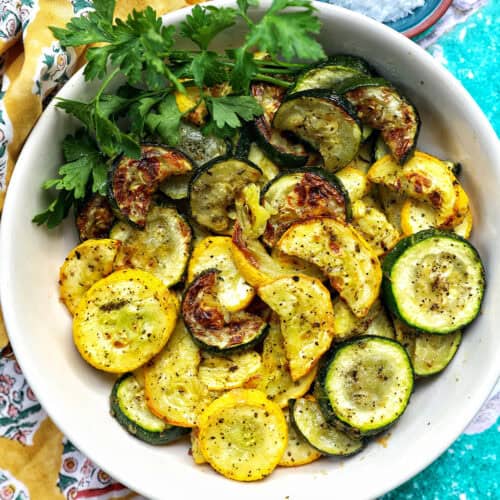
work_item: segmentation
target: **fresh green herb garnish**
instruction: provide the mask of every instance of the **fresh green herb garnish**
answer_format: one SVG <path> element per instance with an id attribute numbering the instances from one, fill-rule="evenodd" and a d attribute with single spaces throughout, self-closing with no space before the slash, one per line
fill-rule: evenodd
<path id="1" fill-rule="evenodd" d="M 32 221 L 40 225 L 45 224 L 50 228 L 57 226 L 64 219 L 75 202 L 84 198 L 89 187 L 95 193 L 105 196 L 107 184 L 107 169 L 106 158 L 98 148 L 93 140 L 84 129 L 80 129 L 73 135 L 68 135 L 63 142 L 62 148 L 66 163 L 61 166 L 58 171 L 59 177 L 55 179 L 49 179 L 43 185 L 43 189 L 56 189 L 59 193 L 57 198 L 51 202 L 45 211 L 35 216 Z"/>
<path id="2" fill-rule="evenodd" d="M 186 87 L 194 85 L 200 89 L 200 95 L 195 107 L 204 104 L 208 113 L 203 133 L 231 137 L 243 123 L 263 113 L 261 107 L 249 93 L 250 82 L 255 79 L 289 87 L 289 77 L 306 67 L 305 63 L 291 60 L 314 61 L 325 56 L 322 47 L 312 36 L 319 32 L 320 24 L 310 0 L 276 0 L 257 22 L 248 10 L 258 5 L 258 0 L 237 0 L 237 8 L 196 5 L 179 27 L 165 26 L 151 6 L 140 12 L 134 10 L 126 20 L 113 19 L 115 0 L 93 0 L 94 11 L 70 21 L 65 28 L 50 28 L 63 46 L 100 44 L 88 49 L 84 74 L 87 81 L 96 78 L 104 79 L 95 97 L 89 102 L 60 100 L 58 106 L 81 121 L 86 129 L 79 158 L 66 157 L 67 163 L 59 169 L 60 178 L 46 182 L 43 188 L 59 190 L 58 196 L 45 211 L 34 218 L 34 222 L 54 227 L 62 221 L 73 204 L 87 193 L 104 193 L 96 179 L 106 171 L 105 160 L 123 154 L 135 158 L 140 156 L 140 142 L 146 138 L 160 140 L 172 147 L 179 141 L 179 128 L 183 115 L 177 106 L 175 93 L 186 94 Z M 215 37 L 238 22 L 246 25 L 247 33 L 242 46 L 220 54 L 209 49 Z M 197 50 L 174 50 L 174 36 L 189 40 L 197 46 Z M 117 76 L 126 82 L 117 92 L 108 92 Z M 215 96 L 208 89 L 216 85 L 223 85 L 226 91 Z M 259 60 L 254 51 L 266 52 L 266 57 Z M 70 135 L 65 142 L 75 140 Z"/>

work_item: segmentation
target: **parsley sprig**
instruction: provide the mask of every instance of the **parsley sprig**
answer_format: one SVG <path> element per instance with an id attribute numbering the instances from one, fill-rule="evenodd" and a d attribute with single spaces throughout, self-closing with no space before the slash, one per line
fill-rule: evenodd
<path id="1" fill-rule="evenodd" d="M 65 28 L 50 28 L 63 47 L 91 45 L 86 52 L 87 64 L 84 70 L 85 80 L 103 79 L 96 96 L 88 102 L 60 99 L 58 106 L 81 121 L 85 128 L 75 135 L 66 137 L 64 145 L 66 163 L 59 170 L 59 177 L 46 182 L 43 187 L 57 190 L 57 196 L 45 211 L 34 218 L 34 222 L 54 227 L 62 221 L 71 207 L 89 193 L 103 193 L 108 161 L 121 154 L 136 158 L 140 155 L 140 142 L 145 138 L 158 138 L 169 145 L 175 145 L 179 139 L 179 126 L 184 115 L 178 108 L 175 94 L 185 94 L 187 86 L 194 85 L 200 89 L 199 105 L 204 105 L 209 112 L 204 132 L 225 137 L 233 135 L 243 122 L 251 120 L 262 113 L 262 109 L 249 92 L 250 82 L 257 79 L 286 87 L 290 85 L 290 76 L 305 68 L 309 62 L 325 57 L 322 47 L 314 38 L 321 28 L 310 0 L 274 0 L 268 10 L 256 21 L 251 8 L 258 6 L 258 0 L 237 0 L 237 8 L 196 5 L 179 27 L 166 26 L 150 6 L 142 11 L 134 11 L 124 20 L 114 19 L 115 0 L 93 0 L 94 11 L 71 20 Z M 210 49 L 214 39 L 238 22 L 248 29 L 242 47 L 219 53 Z M 180 50 L 175 47 L 178 38 L 194 43 L 196 50 Z M 226 92 L 215 97 L 209 89 L 221 84 L 226 86 Z M 106 92 L 119 76 L 124 83 L 118 91 Z M 72 144 L 72 154 L 66 155 L 67 144 Z M 255 52 L 266 53 L 264 58 L 257 58 Z"/>

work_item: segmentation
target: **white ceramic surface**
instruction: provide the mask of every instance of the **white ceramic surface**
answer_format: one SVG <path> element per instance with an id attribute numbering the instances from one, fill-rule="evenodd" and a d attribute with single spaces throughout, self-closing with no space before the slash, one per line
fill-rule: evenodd
<path id="1" fill-rule="evenodd" d="M 32 225 L 31 218 L 47 203 L 39 187 L 45 179 L 54 174 L 61 159 L 60 142 L 75 123 L 51 104 L 40 119 L 24 147 L 10 185 L 1 224 L 1 301 L 13 348 L 28 380 L 41 402 L 55 422 L 76 446 L 117 479 L 149 498 L 168 499 L 194 498 L 199 495 L 220 500 L 309 499 L 318 491 L 323 496 L 353 499 L 375 497 L 393 488 L 422 470 L 449 446 L 472 418 L 492 388 L 498 376 L 500 343 L 495 316 L 495 305 L 500 303 L 500 266 L 493 261 L 500 244 L 500 150 L 497 137 L 476 104 L 456 80 L 415 44 L 386 27 L 354 13 L 324 4 L 317 4 L 323 25 L 320 39 L 327 51 L 357 54 L 367 59 L 387 77 L 405 89 L 420 111 L 424 123 L 418 148 L 463 163 L 463 182 L 473 201 L 475 225 L 472 239 L 484 259 L 489 283 L 482 315 L 469 330 L 455 359 L 445 373 L 424 383 L 419 383 L 405 414 L 392 430 L 385 447 L 374 440 L 360 455 L 347 459 L 323 459 L 311 465 L 292 469 L 280 468 L 264 481 L 248 484 L 233 482 L 214 473 L 208 466 L 194 466 L 185 442 L 165 447 L 148 446 L 128 435 L 109 415 L 108 400 L 112 378 L 93 369 L 80 358 L 72 343 L 70 317 L 58 299 L 58 269 L 68 251 L 77 241 L 70 222 L 52 232 Z M 84 98 L 91 95 L 93 89 L 86 85 L 80 73 L 65 86 L 59 96 L 67 98 Z M 167 16 L 168 23 L 178 23 L 188 11 L 182 10 Z"/>

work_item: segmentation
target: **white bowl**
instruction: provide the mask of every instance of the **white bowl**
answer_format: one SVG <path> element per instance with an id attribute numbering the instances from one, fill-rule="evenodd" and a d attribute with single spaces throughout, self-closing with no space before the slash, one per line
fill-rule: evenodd
<path id="1" fill-rule="evenodd" d="M 58 426 L 74 444 L 115 478 L 149 498 L 192 498 L 201 493 L 205 498 L 215 496 L 220 500 L 307 499 L 316 491 L 350 499 L 375 497 L 397 486 L 420 471 L 440 455 L 458 436 L 486 399 L 498 376 L 500 339 L 495 311 L 500 301 L 500 266 L 493 261 L 496 249 L 500 248 L 500 149 L 497 137 L 477 105 L 457 81 L 424 51 L 401 35 L 378 23 L 346 10 L 318 3 L 319 16 L 323 22 L 321 40 L 328 52 L 341 52 L 359 55 L 367 59 L 389 79 L 402 87 L 418 107 L 424 122 L 418 148 L 463 163 L 463 182 L 472 199 L 475 225 L 472 239 L 484 260 L 487 271 L 488 288 L 481 317 L 471 326 L 455 359 L 442 375 L 418 384 L 407 411 L 392 430 L 385 447 L 374 439 L 362 453 L 347 459 L 327 459 L 299 468 L 279 468 L 264 481 L 248 484 L 233 482 L 215 473 L 208 467 L 195 467 L 185 442 L 165 447 L 149 446 L 128 435 L 109 415 L 108 401 L 112 378 L 93 369 L 82 360 L 72 344 L 70 316 L 58 299 L 58 269 L 67 253 L 77 241 L 71 220 L 52 232 L 29 222 L 47 203 L 39 186 L 54 173 L 61 160 L 60 145 L 63 137 L 76 126 L 73 120 L 50 104 L 31 134 L 18 161 L 6 201 L 1 228 L 1 301 L 12 345 L 23 370 L 41 403 Z M 86 85 L 80 72 L 60 92 L 60 97 L 81 99 L 92 96 L 92 86 Z M 178 23 L 190 10 L 186 9 L 165 16 L 168 23 Z M 234 34 L 221 43 L 237 42 L 239 35 Z"/>

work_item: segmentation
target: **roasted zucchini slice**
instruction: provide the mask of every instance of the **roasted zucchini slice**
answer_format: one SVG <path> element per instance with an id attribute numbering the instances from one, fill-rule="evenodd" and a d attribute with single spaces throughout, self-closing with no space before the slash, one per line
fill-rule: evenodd
<path id="1" fill-rule="evenodd" d="M 141 146 L 141 156 L 138 160 L 122 156 L 118 157 L 114 163 L 109 175 L 109 196 L 112 206 L 116 207 L 121 217 L 142 229 L 145 225 L 148 212 L 152 203 L 152 199 L 161 182 L 170 176 L 185 174 L 193 170 L 193 163 L 185 154 L 176 149 L 163 146 L 146 144 Z"/>
<path id="2" fill-rule="evenodd" d="M 208 389 L 198 376 L 198 371 L 201 360 L 200 350 L 194 343 L 183 322 L 179 320 L 171 337 L 165 348 L 144 369 L 144 380 L 147 405 L 153 413 L 172 425 L 187 427 L 193 427 L 197 424 L 199 416 L 204 410 L 219 394 Z"/>
<path id="3" fill-rule="evenodd" d="M 261 317 L 242 311 L 234 312 L 229 314 L 220 304 L 217 293 L 217 282 L 220 277 L 220 271 L 212 269 L 201 274 L 190 284 L 184 295 L 181 308 L 183 319 L 195 342 L 205 350 L 215 353 L 227 353 L 251 347 L 263 339 L 268 329 L 267 323 Z"/>
<path id="4" fill-rule="evenodd" d="M 384 280 L 382 289 L 385 301 L 391 311 L 409 326 L 429 333 L 442 334 L 452 333 L 471 323 L 480 312 L 485 286 L 485 274 L 481 259 L 476 249 L 466 240 L 451 232 L 430 229 L 419 232 L 400 241 L 392 251 L 385 257 L 383 265 Z"/>
<path id="5" fill-rule="evenodd" d="M 258 293 L 260 297 L 280 318 L 281 330 L 285 343 L 286 354 L 289 361 L 290 372 L 293 380 L 297 380 L 307 374 L 316 365 L 322 354 L 328 350 L 334 337 L 334 325 L 333 310 L 329 293 L 319 280 L 302 275 L 296 275 L 278 279 L 259 288 Z"/>
<path id="6" fill-rule="evenodd" d="M 273 247 L 288 228 L 295 222 L 314 216 L 331 216 L 343 221 L 348 221 L 351 217 L 351 210 L 349 197 L 342 183 L 333 175 L 318 169 L 305 170 L 283 173 L 274 179 L 264 187 L 261 197 L 261 202 L 265 209 L 271 214 L 266 226 L 263 236 L 263 240 L 268 246 Z"/>
<path id="7" fill-rule="evenodd" d="M 298 432 L 310 445 L 323 454 L 333 456 L 345 456 L 352 455 L 360 451 L 364 445 L 363 439 L 350 436 L 333 425 L 327 422 L 322 412 L 318 403 L 314 397 L 309 396 L 289 401 L 290 413 L 293 426 Z"/>
<path id="8" fill-rule="evenodd" d="M 411 328 L 406 325 L 398 319 L 394 317 L 394 323 L 396 335 L 396 339 L 405 347 L 411 359 L 414 372 L 417 377 L 427 377 L 441 372 L 447 367 L 454 357 L 460 345 L 462 337 L 461 331 L 457 331 L 447 335 L 437 335 L 425 333 Z"/>
<path id="9" fill-rule="evenodd" d="M 366 315 L 379 294 L 382 275 L 380 263 L 372 249 L 358 233 L 350 227 L 330 217 L 319 217 L 296 223 L 287 230 L 279 241 L 277 246 L 284 253 L 298 257 L 319 267 L 328 277 L 333 287 L 345 301 L 357 317 L 362 317 Z"/>
<path id="10" fill-rule="evenodd" d="M 60 291 L 60 299 L 67 307 L 71 314 L 75 314 L 78 305 L 83 296 L 91 286 L 101 279 L 111 274 L 115 260 L 120 247 L 120 241 L 113 239 L 105 239 L 93 240 L 94 239 L 85 241 L 71 250 L 60 269 L 59 279 Z"/>
<path id="11" fill-rule="evenodd" d="M 184 153 L 184 154 L 199 166 L 203 165 L 217 157 L 225 156 L 229 155 L 231 151 L 231 147 L 229 142 L 221 138 L 211 135 L 205 135 L 200 128 L 185 122 L 181 122 L 179 129 L 179 141 L 175 147 Z"/>
<path id="12" fill-rule="evenodd" d="M 262 82 L 254 82 L 251 87 L 251 94 L 261 106 L 263 110 L 263 114 L 254 120 L 255 133 L 255 137 L 258 144 L 274 163 L 285 168 L 300 167 L 306 164 L 309 159 L 309 152 L 305 145 L 289 134 L 273 127 L 273 119 L 285 96 L 286 89 L 282 87 Z"/>
<path id="13" fill-rule="evenodd" d="M 190 432 L 189 429 L 170 425 L 163 420 L 154 415 L 149 409 L 146 403 L 144 392 L 144 386 L 140 379 L 136 377 L 133 373 L 127 373 L 119 378 L 115 383 L 113 387 L 110 399 L 111 414 L 124 429 L 138 439 L 152 445 L 163 445 L 171 442 Z"/>
<path id="14" fill-rule="evenodd" d="M 259 167 L 262 172 L 262 176 L 260 180 L 260 184 L 266 184 L 277 176 L 280 172 L 279 167 L 265 154 L 263 150 L 254 143 L 250 147 L 248 154 L 248 158 L 251 162 Z"/>
<path id="15" fill-rule="evenodd" d="M 134 370 L 143 365 L 162 349 L 168 340 L 175 326 L 178 305 L 175 297 L 158 278 L 149 273 L 138 270 L 124 270 L 113 273 L 94 284 L 83 297 L 78 306 L 73 323 L 73 340 L 82 357 L 95 368 L 112 373 L 122 373 Z"/>
<path id="16" fill-rule="evenodd" d="M 231 238 L 219 236 L 211 236 L 204 239 L 196 245 L 189 262 L 187 279 L 190 283 L 201 273 L 210 269 L 216 269 L 220 272 L 217 281 L 217 297 L 222 307 L 229 311 L 236 311 L 245 309 L 252 300 L 255 294 L 253 287 L 249 285 L 238 271 L 234 263 L 231 250 Z"/>
<path id="17" fill-rule="evenodd" d="M 308 441 L 298 432 L 293 424 L 289 409 L 284 409 L 284 414 L 288 428 L 288 438 L 287 447 L 279 463 L 279 466 L 292 467 L 308 464 L 318 459 L 322 456 L 322 453 L 310 445 Z"/>
<path id="18" fill-rule="evenodd" d="M 322 361 L 315 386 L 315 394 L 322 411 L 328 420 L 359 436 L 376 434 L 390 427 L 402 414 L 406 408 L 413 390 L 414 378 L 411 362 L 403 346 L 396 341 L 386 338 L 371 336 L 365 336 L 341 343 Z"/>
<path id="19" fill-rule="evenodd" d="M 316 376 L 317 370 L 317 364 L 309 373 L 297 380 L 293 380 L 290 371 L 285 348 L 285 341 L 281 331 L 280 322 L 278 317 L 273 315 L 270 320 L 270 325 L 269 332 L 263 342 L 262 357 L 262 366 L 260 372 L 252 379 L 250 379 L 246 386 L 259 389 L 264 392 L 269 399 L 277 404 L 283 409 L 287 406 L 289 399 L 301 397 L 308 392 Z"/>
<path id="20" fill-rule="evenodd" d="M 75 221 L 80 241 L 84 241 L 90 239 L 94 239 L 107 238 L 114 222 L 115 218 L 112 208 L 107 198 L 98 194 L 94 194 L 78 207 Z"/>
<path id="21" fill-rule="evenodd" d="M 231 158 L 220 158 L 208 163 L 196 173 L 189 186 L 189 197 L 191 216 L 201 225 L 219 234 L 231 234 L 233 222 L 228 213 L 230 209 L 234 209 L 235 199 L 237 195 L 246 184 L 258 182 L 261 175 L 260 169 L 246 160 Z"/>
<path id="22" fill-rule="evenodd" d="M 375 129 L 380 130 L 381 136 L 398 163 L 403 164 L 411 157 L 416 146 L 420 128 L 420 118 L 416 109 L 410 101 L 405 97 L 391 84 L 385 80 L 366 76 L 358 76 L 343 82 L 336 88 L 337 92 L 345 97 L 354 107 L 361 122 Z"/>
<path id="23" fill-rule="evenodd" d="M 203 455 L 215 470 L 227 478 L 243 481 L 254 481 L 259 480 L 270 474 L 278 464 L 287 446 L 287 426 L 285 418 L 279 406 L 267 399 L 263 392 L 253 389 L 235 389 L 226 393 L 211 403 L 199 418 L 199 442 Z"/>
<path id="24" fill-rule="evenodd" d="M 187 198 L 189 193 L 189 184 L 191 180 L 193 174 L 189 173 L 168 178 L 159 185 L 159 190 L 168 197 L 172 200 L 182 200 Z"/>
<path id="25" fill-rule="evenodd" d="M 219 391 L 223 391 L 243 387 L 246 382 L 259 373 L 262 364 L 260 355 L 256 351 L 250 350 L 249 351 L 239 352 L 227 355 L 228 356 L 215 355 L 206 352 L 202 352 L 202 360 L 199 369 L 198 375 L 200 379 L 210 390 Z"/>
<path id="26" fill-rule="evenodd" d="M 334 172 L 345 166 L 355 157 L 361 143 L 362 135 L 361 127 L 354 111 L 350 104 L 343 98 L 329 90 L 315 89 L 292 94 L 286 97 L 273 118 L 273 126 L 280 130 L 285 130 L 293 133 L 319 151 L 324 161 L 324 168 L 329 171 Z"/>
<path id="27" fill-rule="evenodd" d="M 327 61 L 321 61 L 298 76 L 295 84 L 289 92 L 292 93 L 312 89 L 329 89 L 333 88 L 342 82 L 353 77 L 363 75 L 371 75 L 372 71 L 367 62 L 358 57 L 349 55 L 338 54 L 329 57 Z"/>
<path id="28" fill-rule="evenodd" d="M 179 214 L 175 208 L 156 205 L 148 213 L 145 226 L 143 230 L 134 227 L 126 222 L 118 222 L 111 231 L 112 237 L 122 242 L 114 266 L 115 270 L 127 268 L 135 268 L 150 272 L 159 278 L 169 287 L 179 282 L 183 277 L 191 251 L 192 231 L 185 219 Z"/>

